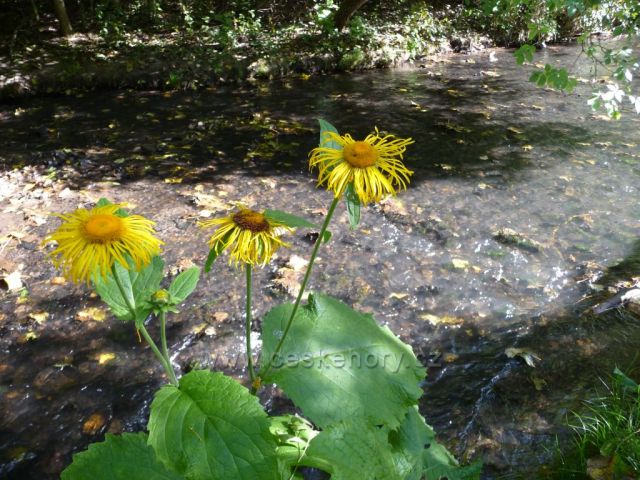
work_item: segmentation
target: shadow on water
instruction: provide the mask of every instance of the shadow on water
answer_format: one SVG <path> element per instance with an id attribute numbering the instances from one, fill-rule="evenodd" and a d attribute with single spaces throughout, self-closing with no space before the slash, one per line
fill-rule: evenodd
<path id="1" fill-rule="evenodd" d="M 189 94 L 134 91 L 84 94 L 82 98 L 62 97 L 29 100 L 18 108 L 6 106 L 0 111 L 0 139 L 5 146 L 0 161 L 5 170 L 21 165 L 36 165 L 67 181 L 73 190 L 97 181 L 133 182 L 145 178 L 191 183 L 208 182 L 233 174 L 254 177 L 287 174 L 307 176 L 307 154 L 317 143 L 316 117 L 324 117 L 357 138 L 370 132 L 374 126 L 417 141 L 406 160 L 415 172 L 414 183 L 440 177 L 481 175 L 487 170 L 499 170 L 507 175 L 521 169 L 539 167 L 527 149 L 533 145 L 555 161 L 564 159 L 575 149 L 583 148 L 591 138 L 586 127 L 532 111 L 506 118 L 499 110 L 518 101 L 522 84 L 491 78 L 450 81 L 435 80 L 419 73 L 404 73 L 376 72 L 351 76 L 339 75 L 289 83 L 236 89 L 226 88 Z"/>

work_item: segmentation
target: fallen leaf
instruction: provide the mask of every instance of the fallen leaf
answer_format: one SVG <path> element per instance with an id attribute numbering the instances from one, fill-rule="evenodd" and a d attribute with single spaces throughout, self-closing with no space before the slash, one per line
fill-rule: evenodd
<path id="1" fill-rule="evenodd" d="M 226 312 L 214 312 L 212 315 L 214 320 L 217 322 L 223 322 L 229 318 L 229 314 Z"/>
<path id="2" fill-rule="evenodd" d="M 98 357 L 98 362 L 101 366 L 108 363 L 116 358 L 115 354 L 111 352 L 107 352 L 105 353 L 101 353 Z"/>
<path id="3" fill-rule="evenodd" d="M 508 347 L 504 352 L 508 358 L 513 358 L 517 356 L 523 359 L 526 363 L 528 365 L 535 368 L 535 361 L 541 361 L 541 358 L 534 352 L 528 349 L 524 348 L 520 348 Z"/>
<path id="4" fill-rule="evenodd" d="M 395 299 L 399 299 L 401 300 L 409 296 L 408 293 L 392 293 L 388 296 L 391 298 Z"/>
<path id="5" fill-rule="evenodd" d="M 106 419 L 104 415 L 100 413 L 94 413 L 84 422 L 82 430 L 84 434 L 89 435 L 97 435 L 104 426 L 106 422 Z"/>
<path id="6" fill-rule="evenodd" d="M 41 311 L 37 312 L 32 312 L 28 314 L 28 317 L 36 322 L 41 325 L 46 322 L 49 316 L 49 313 L 45 311 Z"/>
<path id="7" fill-rule="evenodd" d="M 424 314 L 420 315 L 421 319 L 428 321 L 433 325 L 441 325 L 441 324 L 445 325 L 456 326 L 460 325 L 464 322 L 463 318 L 446 315 L 442 317 L 432 314 Z"/>
<path id="8" fill-rule="evenodd" d="M 89 321 L 93 321 L 102 322 L 106 319 L 107 313 L 105 309 L 98 307 L 88 307 L 76 313 L 75 319 L 82 322 Z"/>
<path id="9" fill-rule="evenodd" d="M 457 269 L 468 269 L 470 265 L 469 261 L 461 259 L 455 258 L 451 261 L 452 266 Z"/>
<path id="10" fill-rule="evenodd" d="M 193 327 L 192 326 L 191 333 L 198 335 L 202 334 L 209 325 L 207 322 L 203 322 Z"/>
<path id="11" fill-rule="evenodd" d="M 38 334 L 33 331 L 29 331 L 17 339 L 19 344 L 23 344 L 33 340 L 35 340 L 38 338 Z"/>

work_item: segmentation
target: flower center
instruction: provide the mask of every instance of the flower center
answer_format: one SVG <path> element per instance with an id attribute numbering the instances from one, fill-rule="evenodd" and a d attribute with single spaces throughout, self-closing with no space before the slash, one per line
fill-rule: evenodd
<path id="1" fill-rule="evenodd" d="M 351 144 L 345 145 L 343 152 L 344 159 L 352 166 L 358 168 L 365 168 L 374 165 L 378 157 L 378 153 L 370 144 L 363 141 L 357 141 Z"/>
<path id="2" fill-rule="evenodd" d="M 264 232 L 269 230 L 270 226 L 264 215 L 254 211 L 245 209 L 233 215 L 232 219 L 236 225 L 245 230 L 248 230 L 254 233 Z"/>
<path id="3" fill-rule="evenodd" d="M 84 232 L 88 240 L 95 241 L 104 241 L 121 239 L 123 223 L 120 217 L 114 215 L 104 214 L 98 214 L 91 217 L 84 225 Z"/>

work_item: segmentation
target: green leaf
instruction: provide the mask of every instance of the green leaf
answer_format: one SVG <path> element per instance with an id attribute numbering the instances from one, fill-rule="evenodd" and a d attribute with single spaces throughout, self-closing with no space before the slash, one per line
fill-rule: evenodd
<path id="1" fill-rule="evenodd" d="M 265 210 L 264 214 L 267 220 L 278 222 L 292 228 L 296 228 L 300 227 L 307 228 L 320 229 L 317 225 L 301 217 L 279 210 Z M 331 239 L 332 233 L 327 230 L 323 236 L 323 242 L 326 243 Z"/>
<path id="2" fill-rule="evenodd" d="M 303 218 L 283 211 L 277 210 L 265 210 L 264 214 L 267 219 L 268 220 L 280 223 L 293 228 L 303 227 L 308 228 L 318 228 L 316 225 Z"/>
<path id="3" fill-rule="evenodd" d="M 103 197 L 101 198 L 100 198 L 96 204 L 96 207 L 101 207 L 114 204 L 111 201 Z M 115 213 L 116 215 L 121 217 L 125 217 L 129 216 L 129 213 L 125 210 L 121 208 L 119 208 Z"/>
<path id="4" fill-rule="evenodd" d="M 283 478 L 289 479 L 299 465 L 305 456 L 309 443 L 319 432 L 313 429 L 313 426 L 305 419 L 296 415 L 283 415 L 285 416 L 269 417 L 270 425 L 270 431 L 278 443 L 277 453 L 279 468 Z"/>
<path id="5" fill-rule="evenodd" d="M 525 61 L 532 62 L 535 51 L 535 46 L 527 44 L 524 44 L 514 52 L 514 55 L 518 64 L 522 65 Z"/>
<path id="6" fill-rule="evenodd" d="M 423 474 L 425 480 L 440 480 L 444 479 L 453 480 L 479 480 L 482 467 L 482 463 L 478 462 L 465 466 L 459 466 L 448 450 L 440 444 L 434 442 L 427 450 L 426 448 L 423 455 L 424 463 L 424 470 Z"/>
<path id="7" fill-rule="evenodd" d="M 137 272 L 131 260 L 128 270 L 118 262 L 114 263 L 113 269 L 125 292 L 124 297 L 114 277 L 114 272 L 109 272 L 105 279 L 99 275 L 95 275 L 93 281 L 97 292 L 103 301 L 108 305 L 115 316 L 121 320 L 126 321 L 134 320 L 139 321 L 144 320 L 152 310 L 146 303 L 150 300 L 152 294 L 159 288 L 163 275 L 164 262 L 161 257 L 155 256 L 147 266 Z M 135 315 L 131 314 L 127 304 L 127 299 L 134 308 Z"/>
<path id="8" fill-rule="evenodd" d="M 229 239 L 231 236 L 232 232 L 228 232 L 224 237 L 217 241 L 214 245 L 210 250 L 207 258 L 205 262 L 204 269 L 205 273 L 209 273 L 212 265 L 218 257 L 226 247 Z"/>
<path id="9" fill-rule="evenodd" d="M 389 440 L 399 478 L 406 480 L 421 480 L 423 472 L 423 453 L 427 444 L 430 448 L 431 443 L 435 440 L 435 435 L 432 429 L 426 425 L 425 421 L 419 413 L 417 406 L 409 408 L 407 415 L 398 430 L 389 432 Z"/>
<path id="10" fill-rule="evenodd" d="M 322 119 L 318 119 L 320 126 L 320 135 L 319 144 L 320 146 L 337 150 L 342 150 L 342 146 L 333 140 L 328 140 L 327 142 L 328 137 L 325 132 L 332 132 L 336 134 L 340 134 L 337 130 L 333 125 L 326 121 Z"/>
<path id="11" fill-rule="evenodd" d="M 619 382 L 620 385 L 625 389 L 630 390 L 636 392 L 640 392 L 640 386 L 633 380 L 616 367 L 613 372 L 614 379 Z"/>
<path id="12" fill-rule="evenodd" d="M 307 456 L 302 460 L 303 464 L 319 468 L 331 474 L 331 480 L 383 480 L 404 478 L 398 476 L 396 472 L 393 458 L 387 438 L 387 430 L 368 424 L 361 419 L 356 418 L 339 422 L 328 427 L 315 437 L 311 442 L 307 451 Z"/>
<path id="13" fill-rule="evenodd" d="M 236 381 L 222 374 L 205 371 L 192 371 L 180 379 L 179 388 L 167 385 L 158 391 L 152 403 L 149 424 L 149 444 L 153 446 L 159 459 L 169 467 L 190 479 L 225 480 L 274 480 L 278 478 L 278 467 L 276 459 L 276 441 L 269 431 L 269 424 L 267 416 L 257 398 Z"/>
<path id="14" fill-rule="evenodd" d="M 434 429 L 427 424 L 419 412 L 417 407 L 411 407 L 398 430 L 390 432 L 389 438 L 397 472 L 397 477 L 406 480 L 419 480 L 424 477 L 428 480 L 438 480 L 445 478 L 452 480 L 464 480 L 478 479 L 482 464 L 474 464 L 470 466 L 460 467 L 451 453 L 442 445 L 436 442 Z"/>
<path id="15" fill-rule="evenodd" d="M 358 196 L 355 190 L 353 183 L 349 183 L 345 191 L 345 199 L 349 221 L 352 229 L 356 228 L 360 221 L 360 201 Z"/>
<path id="16" fill-rule="evenodd" d="M 103 442 L 91 444 L 86 451 L 74 455 L 72 464 L 63 471 L 61 475 L 62 480 L 167 480 L 185 480 L 183 477 L 169 470 L 157 460 L 154 450 L 147 443 L 147 435 L 143 433 L 125 433 L 117 436 L 107 434 Z"/>
<path id="17" fill-rule="evenodd" d="M 221 240 L 214 244 L 214 247 L 210 249 L 209 253 L 205 262 L 204 269 L 205 273 L 209 273 L 212 265 L 220 254 L 224 249 L 225 242 Z"/>
<path id="18" fill-rule="evenodd" d="M 299 310 L 279 355 L 274 360 L 271 369 L 263 380 L 268 383 L 277 383 L 310 420 L 321 427 L 354 417 L 364 417 L 373 425 L 385 424 L 393 428 L 399 425 L 405 415 L 407 407 L 415 404 L 422 394 L 419 383 L 425 376 L 424 368 L 419 364 L 410 347 L 402 342 L 386 327 L 380 327 L 371 315 L 359 313 L 337 300 L 323 295 L 310 296 L 308 304 Z M 292 309 L 291 303 L 274 307 L 263 320 L 263 337 L 262 366 L 273 356 L 274 349 L 281 336 Z"/>
<path id="19" fill-rule="evenodd" d="M 171 296 L 171 303 L 178 304 L 184 301 L 193 291 L 196 287 L 199 280 L 200 271 L 199 267 L 192 267 L 179 274 L 173 281 L 170 286 L 168 291 Z"/>

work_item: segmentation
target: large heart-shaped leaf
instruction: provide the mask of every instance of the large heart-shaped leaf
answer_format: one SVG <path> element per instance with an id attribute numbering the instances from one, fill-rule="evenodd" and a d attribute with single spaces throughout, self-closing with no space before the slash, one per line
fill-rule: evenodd
<path id="1" fill-rule="evenodd" d="M 91 444 L 86 451 L 74 455 L 72 464 L 61 473 L 61 480 L 67 480 L 184 480 L 185 477 L 179 475 L 167 469 L 162 463 L 158 461 L 152 447 L 147 444 L 147 435 L 143 433 L 125 433 L 118 436 L 107 434 L 104 442 Z"/>
<path id="2" fill-rule="evenodd" d="M 299 309 L 279 355 L 274 359 L 274 350 L 284 330 L 292 308 L 291 304 L 280 305 L 269 312 L 263 320 L 263 348 L 261 365 L 272 359 L 272 368 L 265 373 L 264 381 L 278 384 L 309 419 L 322 428 L 334 422 L 355 417 L 367 418 L 371 424 L 396 428 L 404 418 L 408 407 L 415 404 L 422 394 L 419 384 L 426 374 L 409 346 L 400 341 L 388 328 L 379 326 L 371 315 L 359 313 L 337 300 L 324 295 L 312 295 L 307 306 Z"/>
<path id="3" fill-rule="evenodd" d="M 257 398 L 236 381 L 219 373 L 204 371 L 192 371 L 180 379 L 179 387 L 165 386 L 156 395 L 152 403 L 149 424 L 149 442 L 157 453 L 159 459 L 172 469 L 192 480 L 263 480 L 274 480 L 278 478 L 278 467 L 276 459 L 276 441 L 270 432 L 267 416 Z"/>

